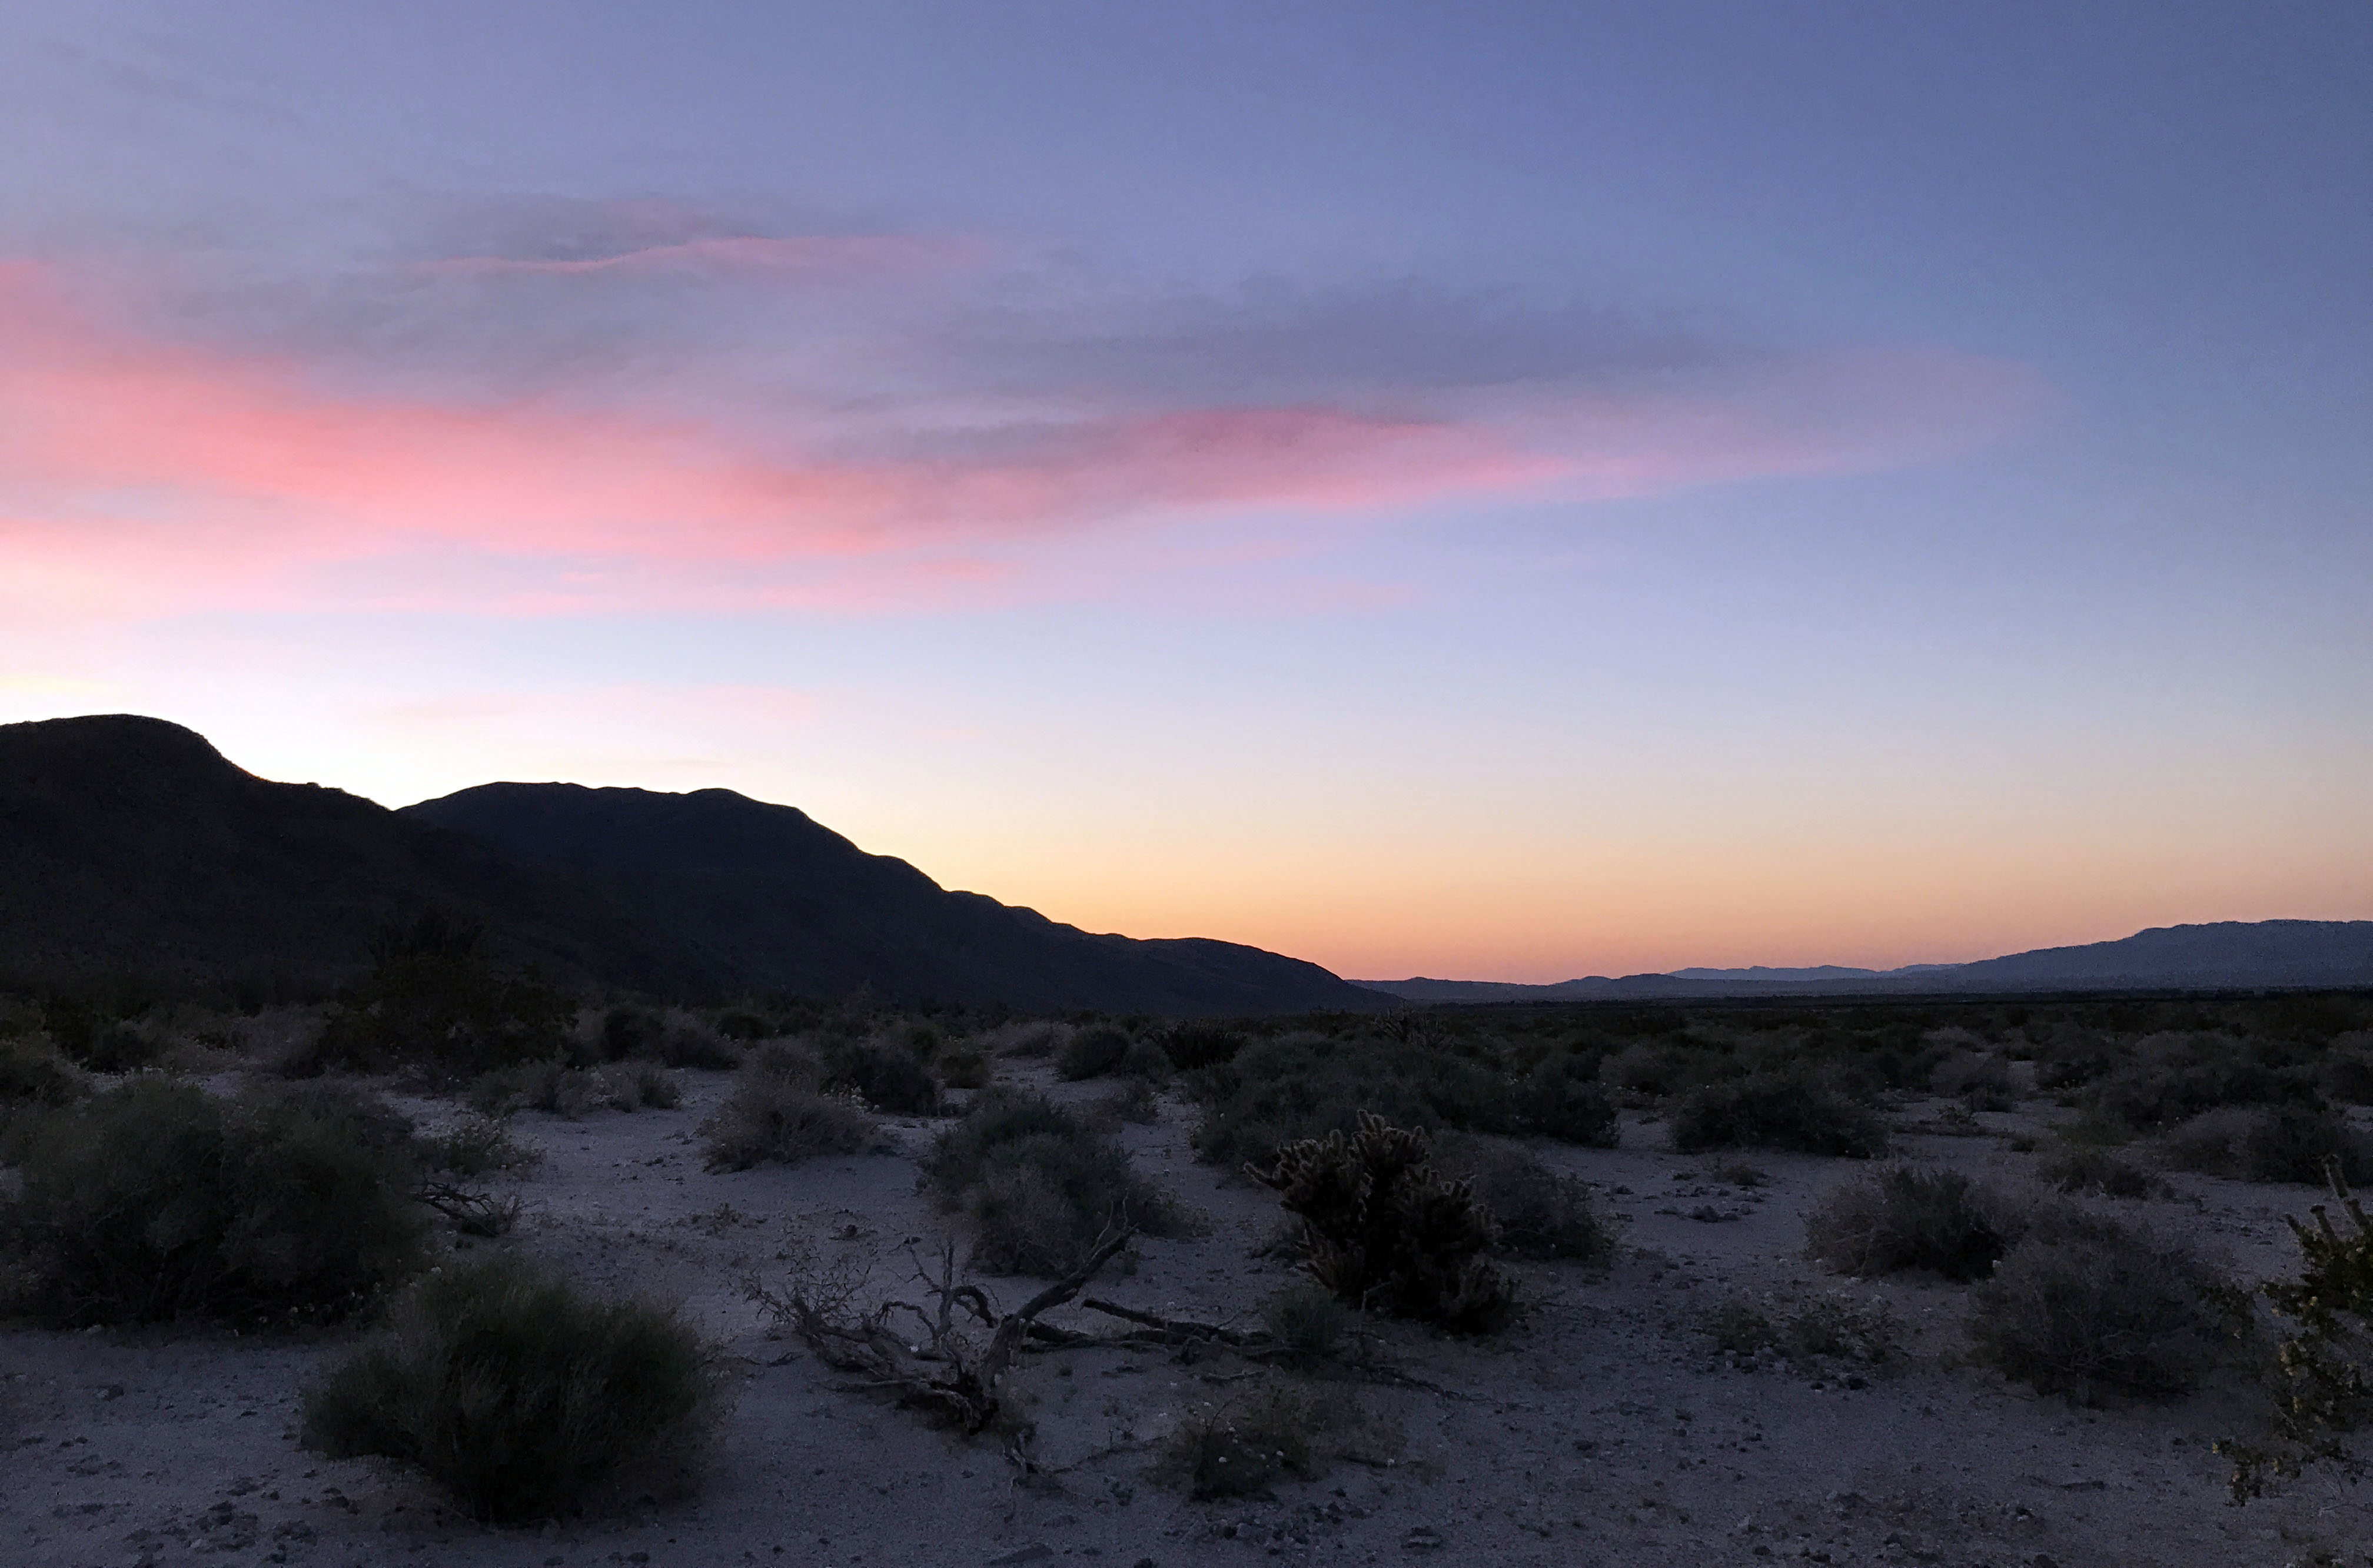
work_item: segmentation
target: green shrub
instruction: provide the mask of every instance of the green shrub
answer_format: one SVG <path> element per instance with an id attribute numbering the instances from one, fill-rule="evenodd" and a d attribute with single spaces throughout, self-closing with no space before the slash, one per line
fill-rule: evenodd
<path id="1" fill-rule="evenodd" d="M 1484 1331 L 1505 1320 L 1514 1303 L 1514 1281 L 1488 1256 L 1498 1241 L 1497 1224 L 1467 1183 L 1443 1180 L 1429 1164 L 1424 1133 L 1392 1126 L 1363 1111 L 1352 1137 L 1338 1132 L 1287 1145 L 1268 1170 L 1255 1173 L 1303 1223 L 1307 1268 L 1318 1282 L 1353 1306 L 1430 1321 L 1460 1331 Z"/>
<path id="2" fill-rule="evenodd" d="M 1132 1041 L 1125 1032 L 1106 1024 L 1080 1030 L 1059 1047 L 1055 1059 L 1058 1075 L 1065 1081 L 1078 1081 L 1102 1076 L 1116 1070 L 1128 1053 Z"/>
<path id="3" fill-rule="evenodd" d="M 2111 1394 L 2145 1398 L 2171 1398 L 2193 1391 L 2229 1352 L 2236 1329 L 2236 1292 L 2185 1246 L 2079 1210 L 2048 1211 L 2002 1258 L 1992 1276 L 1973 1287 L 1967 1329 L 1979 1358 L 2016 1380 L 2089 1403 Z"/>
<path id="4" fill-rule="evenodd" d="M 1775 1071 L 1705 1084 L 1684 1095 L 1670 1119 L 1670 1138 L 1675 1151 L 1691 1153 L 1722 1148 L 1763 1148 L 1856 1158 L 1873 1157 L 1887 1152 L 1888 1138 L 1884 1124 L 1873 1107 L 1850 1097 L 1825 1080 L 1806 1071 Z"/>
<path id="5" fill-rule="evenodd" d="M 686 1459 L 718 1401 L 719 1386 L 707 1348 L 676 1313 L 649 1305 L 591 1298 L 566 1281 L 514 1259 L 502 1258 L 431 1276 L 400 1304 L 387 1339 L 355 1354 L 305 1396 L 304 1441 L 333 1458 L 381 1455 L 422 1469 L 479 1518 L 514 1524 L 567 1514 L 631 1467 Z"/>
<path id="6" fill-rule="evenodd" d="M 1058 1277 L 1077 1266 L 1111 1230 L 1126 1226 L 1157 1235 L 1186 1234 L 1190 1222 L 1175 1203 L 1135 1171 L 1118 1142 L 1066 1108 L 1018 1091 L 996 1088 L 982 1091 L 959 1122 L 941 1134 L 923 1162 L 923 1181 L 946 1208 L 966 1213 L 974 1233 L 973 1260 L 991 1272 Z"/>
<path id="7" fill-rule="evenodd" d="M 1447 1134 L 1434 1141 L 1431 1161 L 1443 1176 L 1469 1184 L 1477 1199 L 1489 1211 L 1497 1224 L 1501 1247 L 1516 1256 L 1546 1259 L 1604 1261 L 1615 1251 L 1615 1235 L 1582 1179 L 1554 1172 L 1523 1147 L 1463 1134 Z"/>
<path id="8" fill-rule="evenodd" d="M 828 1044 L 824 1052 L 825 1092 L 850 1092 L 879 1111 L 891 1115 L 934 1116 L 941 1109 L 941 1091 L 939 1082 L 906 1042 L 877 1038 L 860 1042 L 844 1041 Z"/>
<path id="9" fill-rule="evenodd" d="M 430 912 L 390 927 L 376 943 L 373 968 L 342 994 L 321 1040 L 322 1059 L 373 1071 L 414 1063 L 472 1075 L 517 1064 L 557 1059 L 567 1051 L 575 1008 L 565 996 L 532 977 L 505 971 L 483 951 L 482 933 Z"/>
<path id="10" fill-rule="evenodd" d="M 1984 1277 L 2007 1249 L 2019 1223 L 2002 1196 L 1955 1172 L 1897 1164 L 1836 1186 L 1806 1216 L 1806 1253 L 1839 1271 L 1866 1277 L 1923 1269 L 1960 1282 Z"/>
<path id="11" fill-rule="evenodd" d="M 2336 1163 L 2343 1179 L 2353 1182 L 2373 1179 L 2373 1139 L 2349 1126 L 2341 1115 L 2329 1107 L 2297 1102 L 2265 1106 L 2220 1107 L 2204 1114 L 2161 1136 L 2157 1146 L 2161 1157 L 2174 1168 L 2252 1181 L 2320 1185 L 2327 1164 Z"/>
<path id="12" fill-rule="evenodd" d="M 931 1061 L 931 1070 L 946 1088 L 974 1090 L 987 1086 L 993 1075 L 988 1054 L 974 1044 L 953 1044 L 941 1048 Z"/>
<path id="13" fill-rule="evenodd" d="M 2224 1034 L 2168 1032 L 2149 1036 L 2137 1043 L 2124 1060 L 2095 1082 L 2087 1098 L 2091 1108 L 2141 1131 L 2169 1127 L 2221 1106 L 2262 1104 L 2301 1094 L 2303 1085 L 2275 1068 L 2253 1044 Z"/>
<path id="14" fill-rule="evenodd" d="M 1190 1071 L 1222 1065 L 1233 1060 L 1249 1040 L 1244 1032 L 1222 1024 L 1205 1022 L 1185 1022 L 1173 1024 L 1161 1036 L 1162 1049 L 1178 1071 Z"/>
<path id="15" fill-rule="evenodd" d="M 0 1040 L 0 1116 L 19 1106 L 64 1106 L 87 1093 L 83 1080 L 50 1047 L 20 1037 Z"/>
<path id="16" fill-rule="evenodd" d="M 699 1129 L 706 1139 L 707 1167 L 712 1170 L 745 1170 L 763 1163 L 794 1164 L 823 1155 L 857 1153 L 871 1146 L 879 1131 L 874 1120 L 848 1096 L 825 1094 L 816 1087 L 822 1070 L 803 1053 L 777 1047 L 764 1048 L 743 1067 L 728 1099 Z"/>
<path id="17" fill-rule="evenodd" d="M 1584 1146 L 1613 1148 L 1619 1144 L 1619 1111 L 1599 1081 L 1593 1059 L 1571 1053 L 1547 1059 L 1536 1066 L 1515 1090 L 1514 1115 L 1521 1130 Z"/>
<path id="18" fill-rule="evenodd" d="M 1232 1168 L 1271 1164 L 1281 1146 L 1335 1132 L 1353 1133 L 1363 1112 L 1371 1112 L 1395 1125 L 1507 1134 L 1520 1130 L 1514 1082 L 1503 1071 L 1420 1042 L 1290 1035 L 1248 1045 L 1230 1063 L 1199 1073 L 1188 1081 L 1203 1105 L 1203 1121 L 1193 1141 L 1203 1159 Z"/>
<path id="19" fill-rule="evenodd" d="M 415 1264 L 422 1218 L 406 1198 L 408 1151 L 357 1137 L 364 1118 L 336 1116 L 286 1095 L 254 1095 L 228 1104 L 185 1086 L 141 1081 L 69 1107 L 47 1111 L 10 1129 L 22 1187 L 0 1212 L 0 1231 L 17 1259 L 29 1310 L 43 1322 L 64 1327 L 206 1316 L 240 1321 L 327 1321 L 368 1305 Z"/>

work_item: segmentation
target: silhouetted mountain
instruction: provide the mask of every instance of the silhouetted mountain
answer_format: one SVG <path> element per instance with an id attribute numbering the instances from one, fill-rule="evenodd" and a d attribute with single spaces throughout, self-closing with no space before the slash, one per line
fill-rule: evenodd
<path id="1" fill-rule="evenodd" d="M 590 878 L 629 903 L 656 932 L 742 989 L 836 996 L 862 987 L 885 999 L 1002 1002 L 1024 1010 L 1094 1009 L 1178 1014 L 1217 1014 L 1376 1008 L 1377 997 L 1314 965 L 1244 945 L 1200 939 L 1145 940 L 1092 934 L 976 894 L 946 891 L 904 860 L 867 853 L 797 810 L 716 789 L 680 794 L 555 784 L 502 783 L 479 787 L 403 809 L 409 819 L 473 835 L 523 861 Z"/>
<path id="2" fill-rule="evenodd" d="M 1595 998 L 1891 994 L 1929 991 L 2237 989 L 2373 986 L 2373 921 L 2267 920 L 2154 928 L 2117 941 L 2031 951 L 1959 965 L 1917 965 L 1884 971 L 1831 966 L 1799 969 L 1689 969 L 1615 978 L 1590 977 L 1541 985 L 1434 979 L 1361 980 L 1353 984 L 1408 1000 L 1432 1002 L 1583 1000 Z"/>
<path id="3" fill-rule="evenodd" d="M 390 916 L 430 907 L 485 927 L 495 952 L 567 977 L 597 975 L 622 984 L 665 989 L 696 978 L 687 963 L 651 940 L 599 892 L 520 864 L 477 840 L 402 817 L 369 801 L 320 786 L 266 782 L 234 766 L 196 732 L 154 719 L 119 714 L 0 726 L 0 981 L 25 985 L 126 980 L 166 986 L 255 982 L 268 987 L 319 988 L 353 973 L 366 959 L 371 940 Z"/>

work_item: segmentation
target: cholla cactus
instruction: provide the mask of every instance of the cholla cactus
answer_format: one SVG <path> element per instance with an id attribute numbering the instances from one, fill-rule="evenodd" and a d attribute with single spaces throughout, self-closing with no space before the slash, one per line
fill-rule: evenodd
<path id="1" fill-rule="evenodd" d="M 2313 1225 L 2289 1219 L 2305 1264 L 2297 1279 L 2268 1281 L 2262 1290 L 2274 1312 L 2296 1325 L 2277 1344 L 2274 1377 L 2275 1440 L 2265 1445 L 2228 1440 L 2216 1446 L 2237 1463 L 2231 1484 L 2236 1502 L 2262 1493 L 2270 1477 L 2297 1477 L 2308 1464 L 2324 1462 L 2351 1482 L 2373 1474 L 2373 1461 L 2348 1445 L 2347 1437 L 2373 1423 L 2373 1222 L 2343 1181 L 2336 1161 L 2328 1161 L 2326 1176 L 2350 1223 L 2345 1231 L 2334 1225 L 2325 1204 L 2312 1207 Z"/>
<path id="2" fill-rule="evenodd" d="M 1445 1181 L 1431 1168 L 1423 1132 L 1392 1126 L 1363 1111 L 1350 1138 L 1338 1131 L 1282 1147 L 1272 1167 L 1248 1173 L 1279 1192 L 1286 1209 L 1303 1217 L 1309 1270 L 1322 1285 L 1354 1305 L 1470 1331 L 1490 1328 L 1504 1317 L 1514 1302 L 1514 1282 L 1488 1255 L 1497 1240 L 1497 1224 L 1466 1181 Z"/>

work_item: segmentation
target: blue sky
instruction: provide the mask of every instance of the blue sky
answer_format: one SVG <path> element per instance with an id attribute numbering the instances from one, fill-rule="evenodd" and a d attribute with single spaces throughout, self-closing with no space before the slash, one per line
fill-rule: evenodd
<path id="1" fill-rule="evenodd" d="M 497 777 L 735 789 L 792 804 L 935 875 L 1096 929 L 1249 940 L 1357 973 L 1541 979 L 1694 964 L 1942 961 L 2202 919 L 2373 918 L 2373 441 L 2372 21 L 2352 6 L 64 6 L 35 2 L 0 22 L 0 719 L 130 708 L 187 721 L 259 773 L 337 783 L 395 804 Z"/>

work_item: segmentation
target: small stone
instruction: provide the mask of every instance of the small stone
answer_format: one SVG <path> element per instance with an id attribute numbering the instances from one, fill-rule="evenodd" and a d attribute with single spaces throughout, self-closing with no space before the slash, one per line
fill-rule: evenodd
<path id="1" fill-rule="evenodd" d="M 1013 1568 L 1017 1565 L 1041 1561 L 1055 1556 L 1053 1549 L 1046 1542 L 1034 1542 L 990 1560 L 988 1568 Z"/>
<path id="2" fill-rule="evenodd" d="M 1430 1527 L 1419 1526 L 1409 1530 L 1402 1542 L 1404 1548 L 1409 1550 L 1438 1550 L 1445 1544 L 1444 1537 Z"/>

